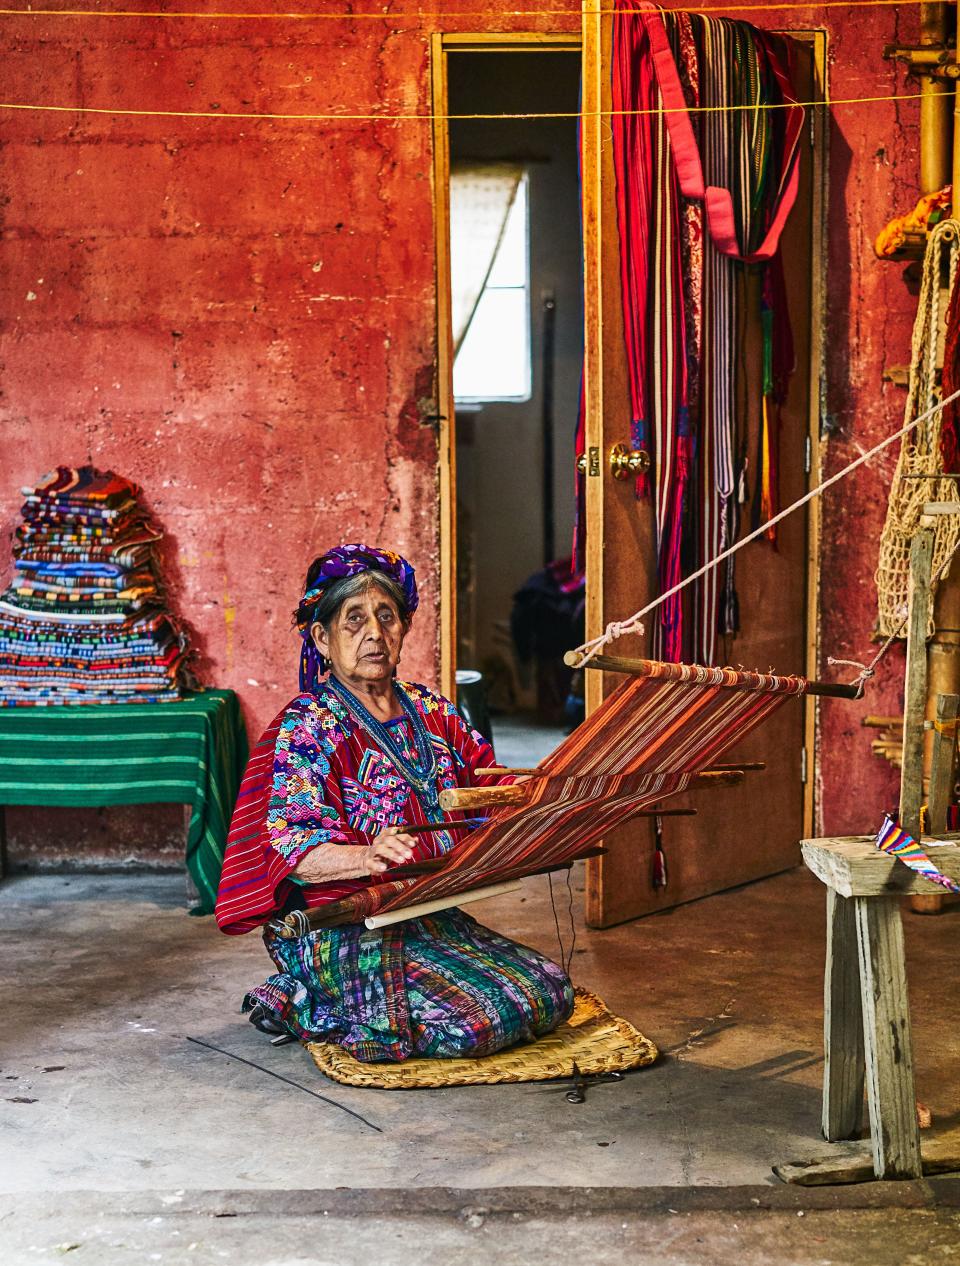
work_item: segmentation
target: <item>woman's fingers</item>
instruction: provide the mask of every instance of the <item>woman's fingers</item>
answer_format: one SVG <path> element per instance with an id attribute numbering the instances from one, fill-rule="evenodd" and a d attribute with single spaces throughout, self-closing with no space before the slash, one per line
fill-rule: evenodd
<path id="1" fill-rule="evenodd" d="M 374 852 L 377 857 L 388 858 L 397 861 L 405 861 L 410 859 L 414 856 L 413 847 L 413 841 L 410 836 L 398 835 L 385 840 L 381 839 L 374 844 Z"/>
<path id="2" fill-rule="evenodd" d="M 377 874 L 382 873 L 394 865 L 406 863 L 414 858 L 415 838 L 391 826 L 379 833 L 370 846 L 368 865 L 369 873 Z"/>

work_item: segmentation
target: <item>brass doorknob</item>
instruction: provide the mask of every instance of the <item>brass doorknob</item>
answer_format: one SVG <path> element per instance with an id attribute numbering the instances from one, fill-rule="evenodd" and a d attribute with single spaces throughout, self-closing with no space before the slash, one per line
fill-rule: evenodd
<path id="1" fill-rule="evenodd" d="M 609 459 L 612 474 L 615 479 L 624 480 L 634 477 L 638 474 L 649 469 L 651 462 L 649 453 L 645 450 L 630 450 L 626 444 L 618 443 L 611 448 Z"/>
<path id="2" fill-rule="evenodd" d="M 649 469 L 651 462 L 649 453 L 645 450 L 631 450 L 622 442 L 611 447 L 609 458 L 609 465 L 613 477 L 619 480 L 625 480 Z M 600 475 L 599 448 L 590 448 L 589 456 L 585 453 L 579 455 L 576 460 L 576 469 L 581 474 Z"/>

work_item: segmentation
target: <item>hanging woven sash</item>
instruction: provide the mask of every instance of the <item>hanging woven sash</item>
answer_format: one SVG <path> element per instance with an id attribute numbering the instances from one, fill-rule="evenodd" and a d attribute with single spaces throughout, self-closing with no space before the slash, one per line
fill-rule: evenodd
<path id="1" fill-rule="evenodd" d="M 779 439 L 782 423 L 782 410 L 786 400 L 789 382 L 796 365 L 782 260 L 779 251 L 765 268 L 761 296 L 761 317 L 763 348 L 762 383 L 762 414 L 758 437 L 756 464 L 758 490 L 753 502 L 751 521 L 751 531 L 771 519 L 779 512 Z M 775 547 L 777 540 L 777 526 L 767 529 L 765 536 Z"/>
<path id="2" fill-rule="evenodd" d="M 630 391 L 632 445 L 650 450 L 655 464 L 653 488 L 660 591 L 670 588 L 680 580 L 681 512 L 692 455 L 687 389 L 685 301 L 682 270 L 683 256 L 678 183 L 663 101 L 656 79 L 647 28 L 622 10 L 614 17 L 613 99 L 614 157 L 620 237 L 624 324 Z M 681 658 L 682 607 L 678 599 L 661 606 L 656 640 L 657 653 L 672 661 Z M 639 478 L 637 490 L 641 496 L 648 491 L 646 477 Z"/>
<path id="3" fill-rule="evenodd" d="M 737 353 L 741 320 L 738 293 L 742 265 L 773 258 L 798 189 L 798 144 L 803 116 L 790 84 L 788 44 L 743 22 L 660 11 L 647 2 L 617 9 L 613 22 L 613 132 L 625 334 L 634 445 L 651 449 L 659 582 L 662 592 L 732 542 L 737 532 L 745 443 L 737 428 Z M 715 660 L 717 632 L 736 629 L 736 606 L 731 577 L 712 572 L 698 589 L 692 628 L 685 630 L 679 597 L 662 605 L 655 646 L 663 658 L 677 660 L 685 652 L 707 664 Z M 763 472 L 770 488 L 774 463 L 771 431 L 767 429 Z M 728 594 L 720 623 L 721 588 Z M 695 505 L 683 505 L 695 490 Z M 641 480 L 638 495 L 649 491 Z"/>

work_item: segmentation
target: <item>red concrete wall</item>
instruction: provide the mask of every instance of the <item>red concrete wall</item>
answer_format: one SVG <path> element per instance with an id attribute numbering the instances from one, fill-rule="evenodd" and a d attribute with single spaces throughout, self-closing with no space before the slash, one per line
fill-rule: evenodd
<path id="1" fill-rule="evenodd" d="M 877 232 L 891 217 L 912 207 L 919 195 L 919 109 L 916 101 L 883 102 L 885 95 L 917 93 L 917 84 L 880 56 L 885 42 L 917 43 L 918 7 L 831 10 L 830 91 L 833 98 L 881 97 L 871 104 L 835 107 L 830 138 L 830 197 L 827 290 L 827 407 L 834 432 L 826 452 L 823 475 L 833 473 L 902 425 L 905 392 L 881 381 L 884 368 L 908 363 L 916 300 L 904 278 L 905 265 L 877 260 L 872 247 Z M 867 662 L 878 649 L 871 639 L 876 623 L 875 573 L 879 540 L 898 449 L 895 444 L 824 496 L 821 583 L 821 645 L 825 675 L 851 671 L 825 668 L 827 655 Z M 896 715 L 902 709 L 903 653 L 898 643 L 881 664 L 862 701 L 857 703 L 822 702 L 818 767 L 819 829 L 828 835 L 875 831 L 885 809 L 897 803 L 898 774 L 869 748 L 875 732 L 861 728 L 865 714 Z"/>
<path id="2" fill-rule="evenodd" d="M 93 461 L 139 480 L 167 536 L 163 555 L 176 609 L 193 629 L 203 680 L 240 691 L 250 728 L 256 732 L 295 689 L 297 655 L 288 620 L 309 557 L 334 541 L 358 537 L 396 546 L 416 561 L 425 591 L 405 670 L 432 681 L 437 674 L 436 436 L 424 416 L 434 412 L 435 302 L 429 124 L 418 121 L 285 122 L 5 112 L 0 148 L 3 207 L 0 252 L 0 558 L 5 564 L 21 486 L 59 462 Z M 228 112 L 407 113 L 429 111 L 429 31 L 509 29 L 493 4 L 442 5 L 444 18 L 316 21 L 7 18 L 1 28 L 3 100 L 56 105 Z M 913 303 L 894 265 L 875 262 L 869 243 L 881 222 L 916 196 L 916 104 L 908 102 L 836 108 L 831 137 L 829 399 L 840 432 L 828 454 L 831 468 L 896 424 L 903 399 L 879 381 L 884 363 L 906 360 Z M 872 572 L 890 457 L 825 506 L 823 642 L 831 653 L 864 655 L 872 623 Z M 830 28 L 833 96 L 887 95 L 900 79 L 880 55 L 884 42 L 913 37 L 911 8 L 795 10 L 790 26 Z M 855 724 L 863 707 L 824 712 L 822 786 L 825 825 L 832 831 L 873 824 L 891 781 Z M 577 30 L 579 4 L 554 2 L 571 16 L 514 19 L 514 29 Z M 871 712 L 897 708 L 895 674 L 889 670 L 869 703 Z"/>
<path id="3" fill-rule="evenodd" d="M 141 481 L 149 506 L 167 534 L 163 558 L 176 608 L 193 629 L 202 680 L 240 691 L 251 730 L 258 731 L 296 689 L 297 649 L 289 622 L 309 559 L 332 542 L 358 538 L 396 545 L 415 560 L 424 583 L 424 614 L 412 636 L 408 671 L 434 678 L 437 545 L 434 432 L 421 416 L 433 408 L 434 295 L 428 127 L 420 124 L 257 122 L 24 113 L 4 116 L 2 284 L 2 556 L 15 518 L 21 487 L 58 462 L 93 461 Z M 309 113 L 415 110 L 424 104 L 427 64 L 422 36 L 391 37 L 384 24 L 34 19 L 5 25 L 4 99 L 158 109 Z"/>

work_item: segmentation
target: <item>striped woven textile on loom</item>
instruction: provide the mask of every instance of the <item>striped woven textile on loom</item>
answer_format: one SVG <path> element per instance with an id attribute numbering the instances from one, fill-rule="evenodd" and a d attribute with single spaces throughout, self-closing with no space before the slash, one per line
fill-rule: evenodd
<path id="1" fill-rule="evenodd" d="M 805 678 L 647 661 L 647 675 L 626 680 L 539 767 L 538 774 L 523 784 L 525 803 L 492 811 L 488 823 L 452 849 L 441 869 L 414 879 L 397 879 L 372 886 L 305 914 L 288 916 L 314 925 L 360 921 L 374 914 L 465 893 L 477 888 L 562 866 L 580 857 L 595 842 L 636 813 L 686 789 L 698 774 L 712 765 L 789 699 L 806 693 Z"/>

